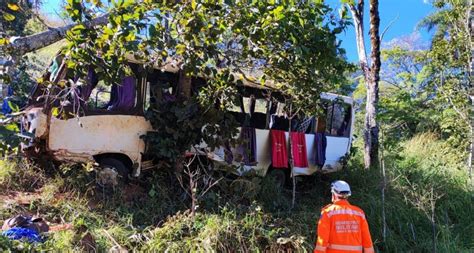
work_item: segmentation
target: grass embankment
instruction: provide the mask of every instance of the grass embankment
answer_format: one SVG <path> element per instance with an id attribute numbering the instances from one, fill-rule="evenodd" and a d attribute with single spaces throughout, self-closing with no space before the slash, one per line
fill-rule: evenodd
<path id="1" fill-rule="evenodd" d="M 8 241 L 0 236 L 0 250 L 30 249 L 64 251 L 85 249 L 92 243 L 99 252 L 114 249 L 164 252 L 211 251 L 224 252 L 229 250 L 246 252 L 265 251 L 271 252 L 284 251 L 311 252 L 315 236 L 316 223 L 320 208 L 330 200 L 329 183 L 335 179 L 345 179 L 353 186 L 353 196 L 351 202 L 362 207 L 366 211 L 375 244 L 380 252 L 433 252 L 433 236 L 438 252 L 471 252 L 474 248 L 474 214 L 473 191 L 468 183 L 466 173 L 458 154 L 432 135 L 427 134 L 416 137 L 405 143 L 397 150 L 385 155 L 387 174 L 387 183 L 385 207 L 387 224 L 386 241 L 382 236 L 382 212 L 380 171 L 363 171 L 358 154 L 351 159 L 347 170 L 329 175 L 305 178 L 304 189 L 297 196 L 297 207 L 290 209 L 291 191 L 276 188 L 272 179 L 240 179 L 236 181 L 223 180 L 200 201 L 197 214 L 193 218 L 187 210 L 189 200 L 172 173 L 160 172 L 112 194 L 95 189 L 92 176 L 82 169 L 66 167 L 55 171 L 42 169 L 14 160 L 0 161 L 0 190 L 4 196 L 0 210 L 0 220 L 22 213 L 40 214 L 53 224 L 72 224 L 49 234 L 45 243 L 34 245 Z M 27 201 L 17 201 L 19 197 L 11 197 L 17 192 L 31 192 Z"/>

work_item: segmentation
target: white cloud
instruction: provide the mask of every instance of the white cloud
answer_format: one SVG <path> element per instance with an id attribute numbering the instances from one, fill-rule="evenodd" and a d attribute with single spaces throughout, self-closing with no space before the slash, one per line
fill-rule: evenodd
<path id="1" fill-rule="evenodd" d="M 421 50 L 426 49 L 430 46 L 429 45 L 426 41 L 424 41 L 419 32 L 416 31 L 412 33 L 407 35 L 404 35 L 397 37 L 385 42 L 382 42 L 382 48 L 385 49 L 392 48 L 396 46 L 409 50 Z"/>

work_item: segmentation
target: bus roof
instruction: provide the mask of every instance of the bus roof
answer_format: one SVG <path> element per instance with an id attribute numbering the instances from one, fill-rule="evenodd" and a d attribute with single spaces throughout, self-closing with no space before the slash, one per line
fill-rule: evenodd
<path id="1" fill-rule="evenodd" d="M 265 90 L 265 89 L 272 90 L 278 90 L 278 85 L 272 80 L 266 80 L 264 84 L 262 84 L 251 74 L 232 73 L 232 74 L 236 80 L 242 80 L 243 86 L 253 88 Z M 163 72 L 178 73 L 180 69 L 179 67 L 180 63 L 179 59 L 169 57 L 166 61 L 163 66 L 153 66 L 154 69 L 160 70 Z M 348 104 L 353 104 L 353 100 L 351 97 L 337 94 L 333 93 L 323 92 L 321 94 L 321 98 L 327 100 L 333 101 L 339 99 Z M 126 57 L 129 62 L 137 64 L 143 64 L 143 62 L 137 59 L 132 55 L 128 54 Z"/>

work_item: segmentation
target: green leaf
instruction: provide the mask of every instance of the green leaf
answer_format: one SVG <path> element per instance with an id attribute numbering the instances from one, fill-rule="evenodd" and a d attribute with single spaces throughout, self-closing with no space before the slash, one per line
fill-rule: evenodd
<path id="1" fill-rule="evenodd" d="M 9 13 L 4 13 L 3 16 L 5 20 L 10 22 L 14 20 L 15 20 L 15 16 Z"/>
<path id="2" fill-rule="evenodd" d="M 53 107 L 51 111 L 52 115 L 52 116 L 57 117 L 59 114 L 59 108 L 57 107 Z"/>
<path id="3" fill-rule="evenodd" d="M 152 197 L 156 196 L 156 192 L 154 188 L 152 188 L 148 193 L 149 196 Z"/>
<path id="4" fill-rule="evenodd" d="M 285 16 L 282 12 L 284 9 L 284 7 L 280 5 L 280 6 L 277 7 L 273 12 L 274 16 L 276 20 L 279 20 L 285 17 Z"/>
<path id="5" fill-rule="evenodd" d="M 15 132 L 19 132 L 20 129 L 19 128 L 17 124 L 15 123 L 9 123 L 11 124 L 7 124 L 5 127 L 6 130 Z"/>
<path id="6" fill-rule="evenodd" d="M 6 38 L 0 38 L 0 46 L 9 44 L 9 40 Z"/>
<path id="7" fill-rule="evenodd" d="M 83 32 L 86 28 L 83 24 L 79 24 L 75 26 L 71 29 L 71 32 L 78 35 L 82 33 L 82 30 Z"/>
<path id="8" fill-rule="evenodd" d="M 304 27 L 304 21 L 300 16 L 298 19 L 300 26 Z"/>
<path id="9" fill-rule="evenodd" d="M 176 39 L 178 36 L 178 32 L 176 30 L 172 30 L 171 32 L 170 30 L 170 34 L 171 38 Z"/>
<path id="10" fill-rule="evenodd" d="M 186 50 L 186 46 L 183 44 L 178 44 L 176 47 L 176 53 L 180 55 L 184 54 L 185 50 Z"/>
<path id="11" fill-rule="evenodd" d="M 11 10 L 14 11 L 18 11 L 20 9 L 18 5 L 14 3 L 8 3 L 7 7 Z"/>
<path id="12" fill-rule="evenodd" d="M 11 108 L 13 112 L 18 112 L 20 111 L 19 106 L 14 103 L 10 101 L 8 101 L 8 104 L 10 108 Z"/>

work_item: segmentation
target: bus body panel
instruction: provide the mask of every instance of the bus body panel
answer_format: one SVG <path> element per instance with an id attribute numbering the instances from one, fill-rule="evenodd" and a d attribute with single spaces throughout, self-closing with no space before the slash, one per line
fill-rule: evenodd
<path id="1" fill-rule="evenodd" d="M 305 134 L 306 148 L 309 167 L 305 168 L 294 167 L 294 173 L 296 176 L 301 175 L 311 175 L 318 171 L 325 173 L 336 171 L 342 168 L 341 160 L 348 153 L 350 146 L 350 139 L 347 137 L 339 137 L 327 136 L 326 159 L 325 165 L 321 167 L 315 164 L 315 158 L 316 146 L 314 142 L 315 138 L 315 134 Z M 272 156 L 270 130 L 256 129 L 256 158 L 257 164 L 252 166 L 243 164 L 243 162 L 234 160 L 231 164 L 237 167 L 237 174 L 243 174 L 253 170 L 259 175 L 264 176 L 271 167 L 272 161 Z M 225 151 L 224 147 L 220 147 L 207 156 L 215 162 L 217 166 L 229 165 L 225 160 Z M 289 136 L 288 132 L 285 132 L 286 141 L 288 154 L 289 154 Z M 237 155 L 236 148 L 231 148 L 234 159 Z M 204 148 L 207 146 L 203 143 L 199 148 Z"/>
<path id="2" fill-rule="evenodd" d="M 38 140 L 47 138 L 46 147 L 48 152 L 52 155 L 54 159 L 59 161 L 80 162 L 94 162 L 94 156 L 102 154 L 120 154 L 125 155 L 131 160 L 133 164 L 137 164 L 139 169 L 142 160 L 142 155 L 145 151 L 145 142 L 141 137 L 152 129 L 151 124 L 142 116 L 120 115 L 97 115 L 74 118 L 64 120 L 53 117 L 48 122 L 47 117 L 39 108 L 34 108 L 28 112 L 31 116 L 29 129 L 24 130 L 34 134 L 34 138 Z"/>

